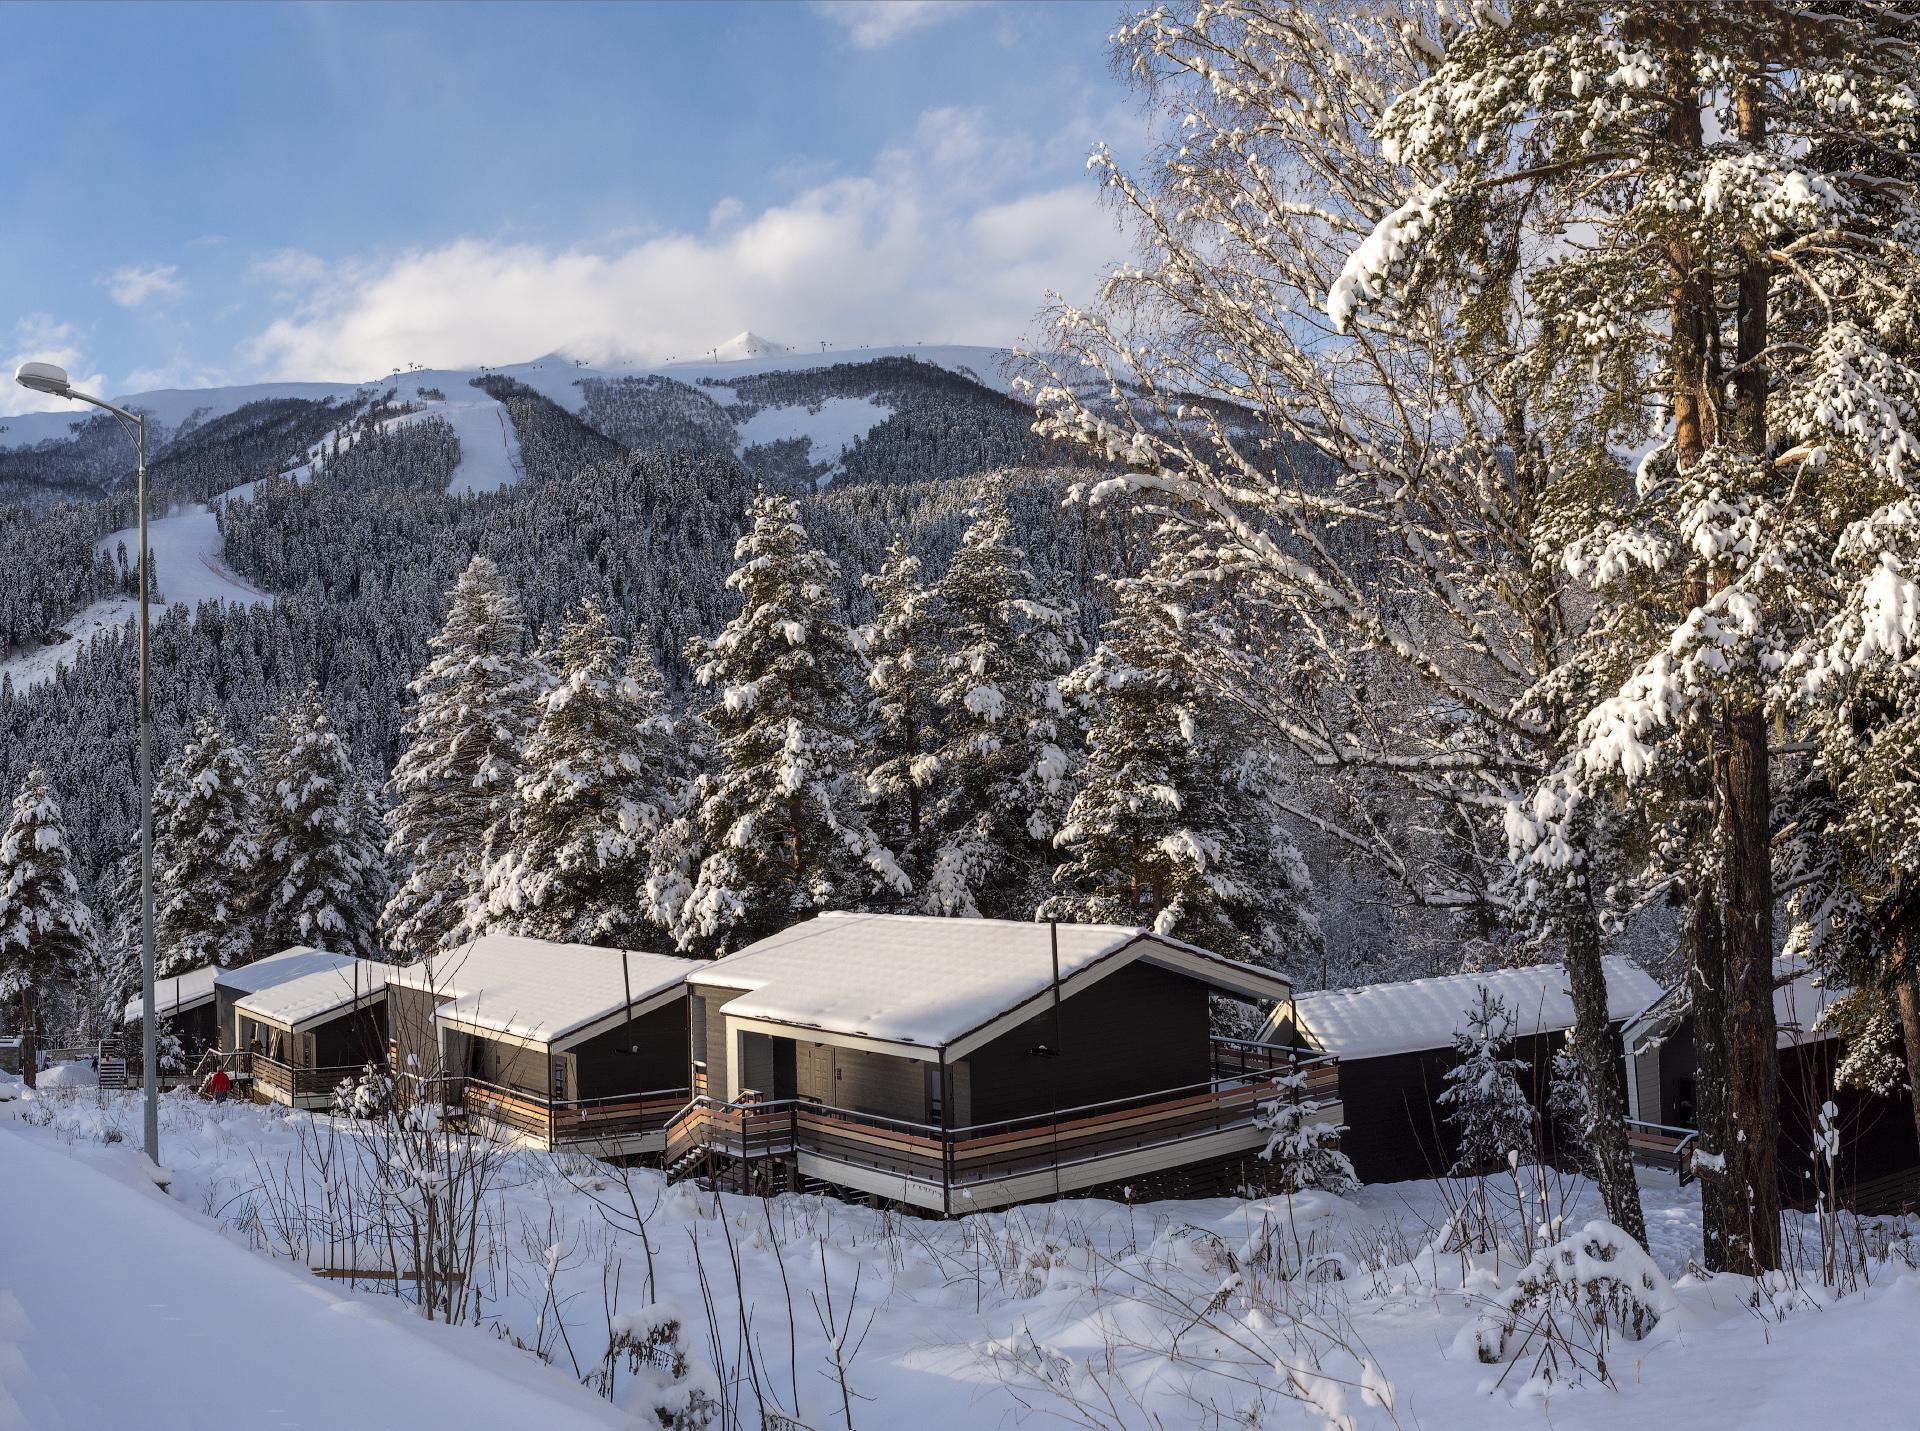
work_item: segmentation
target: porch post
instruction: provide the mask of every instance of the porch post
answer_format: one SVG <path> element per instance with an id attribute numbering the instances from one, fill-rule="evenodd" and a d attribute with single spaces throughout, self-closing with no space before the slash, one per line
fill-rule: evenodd
<path id="1" fill-rule="evenodd" d="M 950 1111 L 953 1095 L 944 1045 L 940 1050 L 938 1063 L 941 1097 L 940 1123 L 943 1218 L 951 1218 L 951 1170 L 952 1148 Z"/>

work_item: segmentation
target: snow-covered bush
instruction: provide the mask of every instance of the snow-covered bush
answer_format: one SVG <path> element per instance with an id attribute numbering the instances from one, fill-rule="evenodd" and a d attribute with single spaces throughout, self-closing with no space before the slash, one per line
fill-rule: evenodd
<path id="1" fill-rule="evenodd" d="M 1299 1069 L 1291 1069 L 1273 1079 L 1274 1096 L 1262 1102 L 1255 1121 L 1269 1135 L 1260 1157 L 1273 1165 L 1282 1190 L 1288 1194 L 1314 1189 L 1345 1195 L 1360 1186 L 1351 1162 L 1338 1145 L 1346 1126 L 1315 1120 L 1319 1104 L 1306 1095 L 1306 1077 Z"/>
<path id="2" fill-rule="evenodd" d="M 1532 1377 L 1567 1382 L 1587 1370 L 1603 1382 L 1610 1381 L 1606 1353 L 1615 1336 L 1640 1341 L 1677 1305 L 1670 1286 L 1654 1261 L 1634 1240 L 1611 1223 L 1595 1219 L 1577 1233 L 1541 1250 L 1508 1288 L 1500 1293 L 1469 1328 L 1474 1352 L 1484 1363 L 1499 1364 L 1533 1356 Z"/>
<path id="3" fill-rule="evenodd" d="M 658 1301 L 640 1312 L 616 1314 L 609 1319 L 609 1341 L 605 1361 L 609 1369 L 622 1362 L 635 1381 L 634 1389 L 618 1399 L 649 1411 L 666 1431 L 703 1431 L 713 1423 L 721 1408 L 717 1387 L 707 1373 L 690 1359 L 684 1315 Z"/>
<path id="4" fill-rule="evenodd" d="M 1459 1132 L 1459 1150 L 1451 1171 L 1456 1174 L 1478 1173 L 1505 1162 L 1510 1154 L 1532 1147 L 1533 1110 L 1517 1080 L 1525 1062 L 1509 1056 L 1514 1019 L 1504 1002 L 1482 985 L 1477 1005 L 1467 1013 L 1467 1028 L 1455 1034 L 1456 1065 L 1445 1074 L 1446 1086 L 1437 1099 L 1447 1110 L 1446 1118 Z"/>
<path id="5" fill-rule="evenodd" d="M 333 1089 L 331 1111 L 337 1116 L 371 1119 L 385 1118 L 395 1107 L 395 1085 L 391 1075 L 370 1061 L 358 1076 L 345 1078 Z"/>

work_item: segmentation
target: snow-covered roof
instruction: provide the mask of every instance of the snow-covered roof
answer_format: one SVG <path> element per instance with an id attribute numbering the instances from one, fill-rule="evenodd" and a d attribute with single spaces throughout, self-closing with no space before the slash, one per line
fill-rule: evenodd
<path id="1" fill-rule="evenodd" d="M 897 1044 L 944 1049 L 1050 990 L 1054 975 L 1050 930 L 1058 929 L 1059 976 L 1070 993 L 1073 978 L 1126 951 L 1244 996 L 1285 1000 L 1290 987 L 1284 975 L 1223 958 L 1208 951 L 1131 926 L 995 920 L 835 912 L 818 915 L 693 972 L 687 981 L 696 988 L 747 991 L 726 1004 L 727 1017 L 764 1020 Z"/>
<path id="2" fill-rule="evenodd" d="M 220 971 L 217 966 L 209 964 L 174 975 L 156 978 L 155 993 L 156 1017 L 165 1018 L 201 1005 L 214 997 L 216 976 Z M 137 993 L 125 1004 L 124 1021 L 133 1023 L 142 1017 L 142 996 Z"/>
<path id="3" fill-rule="evenodd" d="M 215 980 L 218 988 L 243 995 L 257 992 L 316 971 L 335 969 L 356 962 L 355 956 L 310 947 L 294 946 L 245 965 L 217 970 Z"/>
<path id="4" fill-rule="evenodd" d="M 334 967 L 315 969 L 243 997 L 236 1002 L 235 1010 L 296 1030 L 360 1006 L 381 995 L 393 966 L 375 961 L 355 959 Z"/>
<path id="5" fill-rule="evenodd" d="M 1774 961 L 1775 988 L 1773 998 L 1777 1030 L 1776 1043 L 1780 1049 L 1823 1042 L 1837 1036 L 1832 1029 L 1819 1026 L 1827 1007 L 1849 992 L 1845 987 L 1830 984 L 1798 955 L 1778 955 Z M 1690 993 L 1684 980 L 1668 988 L 1655 1003 L 1623 1030 L 1628 1052 L 1639 1052 L 1649 1040 L 1661 1037 L 1690 1011 Z"/>
<path id="6" fill-rule="evenodd" d="M 391 983 L 432 991 L 448 1001 L 436 1010 L 442 1019 L 539 1043 L 560 1044 L 593 1030 L 593 1026 L 677 988 L 700 962 L 671 956 L 497 934 L 484 936 L 457 950 L 391 972 Z"/>
<path id="7" fill-rule="evenodd" d="M 1562 965 L 1549 964 L 1299 994 L 1290 1009 L 1277 1010 L 1270 1028 L 1292 1013 L 1304 1037 L 1327 1052 L 1348 1060 L 1380 1057 L 1449 1046 L 1484 986 L 1514 1013 L 1516 1037 L 1569 1029 L 1575 1021 L 1570 991 Z M 1660 986 L 1638 964 L 1623 956 L 1609 956 L 1602 960 L 1607 984 L 1609 1020 L 1632 1018 L 1660 995 Z"/>

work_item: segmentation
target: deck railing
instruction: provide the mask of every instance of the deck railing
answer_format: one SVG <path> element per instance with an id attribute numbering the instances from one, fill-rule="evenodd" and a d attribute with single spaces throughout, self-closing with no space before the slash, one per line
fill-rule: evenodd
<path id="1" fill-rule="evenodd" d="M 556 1100 L 535 1091 L 506 1087 L 468 1076 L 442 1091 L 447 1104 L 464 1106 L 466 1114 L 546 1140 L 550 1145 L 588 1144 L 658 1132 L 688 1103 L 688 1088 L 656 1090 L 591 1099 Z"/>
<path id="2" fill-rule="evenodd" d="M 307 1097 L 328 1096 L 345 1080 L 358 1078 L 365 1070 L 365 1063 L 331 1066 L 296 1067 L 258 1053 L 243 1055 L 256 1088 L 275 1091 L 289 1097 Z"/>
<path id="3" fill-rule="evenodd" d="M 1261 1105 L 1274 1097 L 1274 1074 L 1296 1068 L 1304 1075 L 1300 1099 L 1320 1106 L 1339 1099 L 1337 1062 L 1330 1056 L 1305 1056 L 1289 1051 L 1266 1068 L 1234 1068 L 1205 1082 L 1013 1119 L 948 1128 L 842 1108 L 803 1098 L 726 1102 L 705 1096 L 696 1097 L 668 1124 L 665 1149 L 668 1168 L 686 1167 L 702 1152 L 738 1165 L 745 1183 L 749 1167 L 760 1159 L 805 1153 L 853 1167 L 916 1179 L 942 1191 L 943 1199 L 983 1183 L 1097 1161 L 1122 1153 L 1172 1146 L 1220 1132 L 1252 1127 Z"/>

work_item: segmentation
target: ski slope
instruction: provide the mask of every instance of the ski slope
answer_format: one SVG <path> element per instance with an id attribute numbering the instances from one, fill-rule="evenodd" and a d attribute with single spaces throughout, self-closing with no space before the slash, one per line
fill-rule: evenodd
<path id="1" fill-rule="evenodd" d="M 149 519 L 148 537 L 156 572 L 155 617 L 163 607 L 180 603 L 192 610 L 208 600 L 251 607 L 269 602 L 272 597 L 234 573 L 222 560 L 223 542 L 214 516 L 208 506 L 196 503 L 166 516 Z M 133 620 L 138 602 L 129 596 L 95 602 L 62 628 L 66 638 L 0 664 L 0 676 L 10 677 L 17 692 L 27 690 L 51 677 L 58 668 L 71 662 L 98 634 Z M 121 547 L 131 567 L 138 548 L 138 531 L 130 527 L 112 533 L 96 542 L 96 549 L 118 558 Z"/>
<path id="2" fill-rule="evenodd" d="M 344 1295 L 290 1265 L 252 1253 L 153 1187 L 123 1179 L 138 1165 L 123 1149 L 90 1158 L 0 1125 L 0 1166 L 8 1191 L 0 1226 L 0 1428 L 71 1431 L 118 1427 L 195 1431 L 226 1424 L 322 1427 L 598 1428 L 631 1424 L 621 1413 L 562 1375 L 469 1329 L 429 1325 L 371 1297 Z"/>

